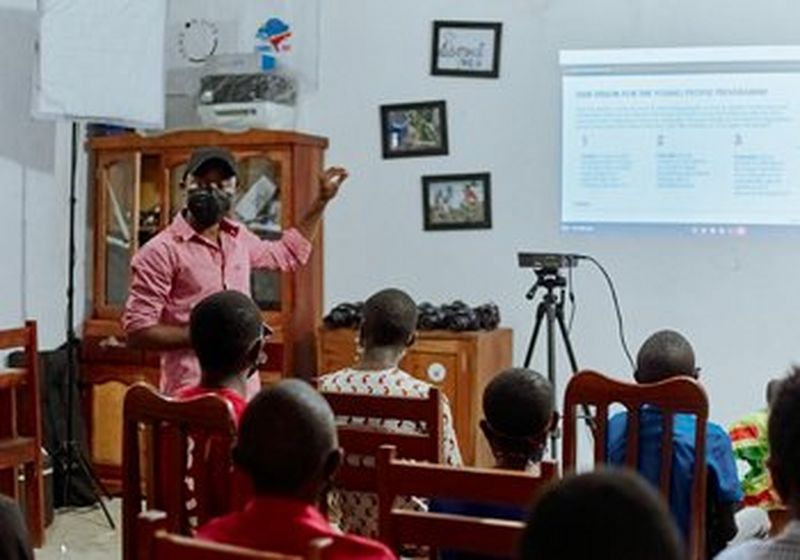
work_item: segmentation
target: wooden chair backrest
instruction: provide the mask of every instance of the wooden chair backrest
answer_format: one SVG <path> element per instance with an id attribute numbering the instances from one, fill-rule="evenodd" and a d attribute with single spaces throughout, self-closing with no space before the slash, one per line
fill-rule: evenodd
<path id="1" fill-rule="evenodd" d="M 3 367 L 0 371 L 0 454 L 0 492 L 8 494 L 14 499 L 18 499 L 18 480 L 15 471 L 11 467 L 24 467 L 26 480 L 24 489 L 26 522 L 34 547 L 40 547 L 44 541 L 44 514 L 42 468 L 42 435 L 37 328 L 36 321 L 27 321 L 23 327 L 0 330 L 0 350 L 22 349 L 24 357 L 24 366 L 14 368 Z"/>
<path id="2" fill-rule="evenodd" d="M 380 539 L 396 551 L 403 545 L 413 544 L 497 556 L 515 556 L 518 543 L 524 528 L 524 522 L 427 512 L 416 512 L 393 508 L 394 501 L 397 496 L 413 496 L 423 498 L 439 498 L 516 507 L 526 509 L 540 490 L 558 476 L 557 464 L 543 461 L 538 476 L 528 473 L 492 469 L 460 468 L 397 459 L 397 450 L 391 446 L 381 446 L 377 459 Z"/>
<path id="3" fill-rule="evenodd" d="M 440 390 L 432 387 L 427 398 L 418 398 L 322 392 L 338 419 L 342 417 L 408 421 L 420 426 L 420 433 L 401 433 L 375 427 L 341 423 L 337 425 L 339 444 L 345 451 L 345 458 L 336 478 L 337 487 L 348 491 L 377 492 L 377 477 L 376 470 L 348 460 L 347 456 L 375 457 L 381 445 L 394 445 L 403 458 L 440 463 L 442 458 L 442 411 Z"/>
<path id="4" fill-rule="evenodd" d="M 206 541 L 172 533 L 167 530 L 167 515 L 162 511 L 151 510 L 139 514 L 138 521 L 139 555 L 135 560 L 181 560 L 185 559 L 198 560 L 301 560 L 300 557 L 256 550 Z M 318 539 L 310 543 L 308 554 L 304 557 L 310 560 L 321 560 L 325 547 L 329 545 L 331 539 Z"/>
<path id="5" fill-rule="evenodd" d="M 0 423 L 0 438 L 12 438 L 23 437 L 34 438 L 41 448 L 41 412 L 39 396 L 39 363 L 37 355 L 37 329 L 35 321 L 27 321 L 24 327 L 0 330 L 0 350 L 22 349 L 25 357 L 25 366 L 18 368 L 3 368 L 0 372 L 0 390 L 5 401 L 0 409 L 3 413 Z"/>
<path id="6" fill-rule="evenodd" d="M 186 535 L 191 533 L 192 524 L 191 515 L 198 526 L 213 517 L 230 511 L 233 505 L 233 475 L 209 479 L 215 473 L 233 471 L 230 453 L 215 454 L 213 460 L 202 462 L 196 460 L 215 449 L 230 449 L 236 433 L 231 406 L 227 401 L 215 395 L 207 395 L 186 400 L 176 400 L 162 396 L 150 385 L 139 383 L 131 387 L 125 394 L 123 418 L 123 559 L 130 560 L 136 559 L 136 522 L 145 498 L 149 509 L 158 509 L 167 513 L 169 531 Z M 192 444 L 194 491 L 189 495 L 185 481 L 188 472 L 187 463 L 191 437 Z M 197 504 L 191 512 L 187 509 L 187 501 L 192 496 Z M 231 502 L 220 504 L 213 498 L 222 496 Z"/>
<path id="7" fill-rule="evenodd" d="M 594 417 L 594 464 L 607 464 L 607 451 L 609 406 L 616 403 L 623 405 L 627 411 L 627 425 L 625 465 L 633 469 L 639 469 L 639 448 L 640 418 L 638 412 L 645 406 L 652 406 L 660 411 L 662 419 L 659 489 L 668 505 L 669 501 L 673 454 L 673 436 L 674 418 L 676 414 L 689 414 L 696 418 L 694 470 L 691 497 L 691 522 L 689 540 L 690 559 L 705 558 L 705 533 L 707 466 L 705 454 L 708 413 L 708 401 L 705 391 L 697 381 L 687 376 L 676 377 L 652 384 L 638 384 L 619 381 L 593 371 L 577 372 L 570 380 L 566 388 L 563 415 L 563 451 L 562 458 L 565 472 L 575 472 L 577 457 L 577 424 L 576 407 L 584 405 L 596 407 Z"/>

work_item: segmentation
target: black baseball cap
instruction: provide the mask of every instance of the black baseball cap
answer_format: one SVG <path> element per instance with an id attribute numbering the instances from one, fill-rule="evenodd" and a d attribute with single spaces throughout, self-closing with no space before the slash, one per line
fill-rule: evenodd
<path id="1" fill-rule="evenodd" d="M 217 147 L 202 147 L 194 150 L 190 158 L 184 173 L 184 179 L 191 174 L 195 174 L 200 167 L 210 162 L 216 162 L 229 171 L 231 176 L 237 175 L 237 168 L 235 160 L 229 151 L 223 148 Z"/>

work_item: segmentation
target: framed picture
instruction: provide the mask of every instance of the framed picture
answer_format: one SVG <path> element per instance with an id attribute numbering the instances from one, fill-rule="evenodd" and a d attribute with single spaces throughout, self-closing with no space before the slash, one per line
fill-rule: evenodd
<path id="1" fill-rule="evenodd" d="M 491 228 L 491 210 L 490 173 L 475 173 L 469 174 L 422 176 L 424 230 L 487 229 Z"/>
<path id="2" fill-rule="evenodd" d="M 445 101 L 429 101 L 416 103 L 385 105 L 381 106 L 382 141 L 384 158 L 448 155 L 448 140 L 446 106 Z"/>
<path id="3" fill-rule="evenodd" d="M 499 70 L 502 23 L 454 21 L 433 21 L 433 32 L 431 75 L 495 78 L 499 77 Z"/>

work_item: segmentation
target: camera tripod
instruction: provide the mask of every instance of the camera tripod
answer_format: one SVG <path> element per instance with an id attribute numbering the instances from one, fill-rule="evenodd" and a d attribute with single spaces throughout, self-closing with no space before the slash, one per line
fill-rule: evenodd
<path id="1" fill-rule="evenodd" d="M 559 272 L 559 268 L 542 268 L 534 270 L 538 279 L 525 295 L 526 299 L 533 300 L 540 288 L 544 288 L 546 292 L 536 308 L 536 318 L 531 338 L 529 342 L 524 362 L 524 367 L 529 368 L 537 341 L 542 326 L 546 321 L 547 331 L 547 376 L 555 393 L 556 387 L 556 328 L 558 328 L 564 345 L 571 369 L 573 373 L 578 371 L 577 363 L 564 318 L 564 291 L 567 284 L 566 280 Z M 555 430 L 551 435 L 551 457 L 556 459 L 556 446 L 559 435 Z M 588 411 L 584 409 L 588 420 Z"/>

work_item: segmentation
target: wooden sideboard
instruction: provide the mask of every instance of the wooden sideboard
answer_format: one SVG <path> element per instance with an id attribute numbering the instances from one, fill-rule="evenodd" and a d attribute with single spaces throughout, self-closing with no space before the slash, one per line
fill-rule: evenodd
<path id="1" fill-rule="evenodd" d="M 448 398 L 452 411 L 455 429 L 464 463 L 468 465 L 489 466 L 493 464 L 490 450 L 478 426 L 482 413 L 481 401 L 484 388 L 493 376 L 512 365 L 513 344 L 512 329 L 500 328 L 496 330 L 460 333 L 445 331 L 420 331 L 415 342 L 401 363 L 401 368 L 416 377 L 440 388 Z M 322 327 L 318 334 L 318 371 L 322 374 L 331 372 L 353 365 L 356 354 L 356 331 L 348 329 L 329 329 Z"/>

